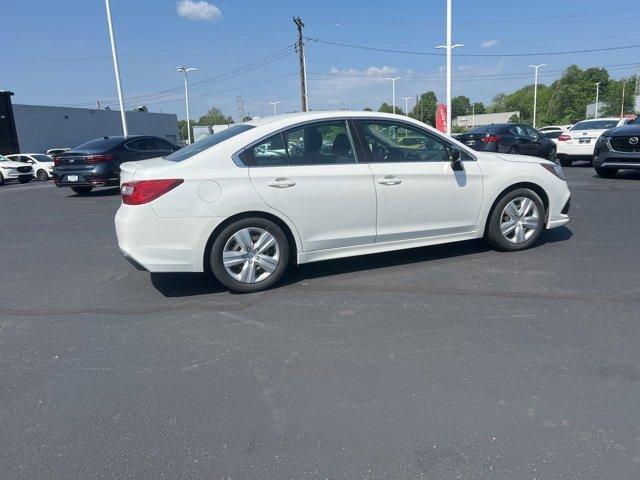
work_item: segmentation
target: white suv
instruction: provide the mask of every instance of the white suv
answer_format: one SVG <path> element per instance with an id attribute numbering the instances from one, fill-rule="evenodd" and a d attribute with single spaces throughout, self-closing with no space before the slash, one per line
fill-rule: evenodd
<path id="1" fill-rule="evenodd" d="M 28 153 L 29 154 L 14 154 L 5 156 L 12 161 L 28 164 L 32 166 L 34 175 L 38 180 L 43 181 L 52 178 L 52 174 L 54 166 L 53 158 L 49 155 Z"/>
<path id="2" fill-rule="evenodd" d="M 33 177 L 33 170 L 30 165 L 20 162 L 13 161 L 4 156 L 0 155 L 0 185 L 3 185 L 6 181 L 16 180 L 22 183 L 28 183 Z"/>

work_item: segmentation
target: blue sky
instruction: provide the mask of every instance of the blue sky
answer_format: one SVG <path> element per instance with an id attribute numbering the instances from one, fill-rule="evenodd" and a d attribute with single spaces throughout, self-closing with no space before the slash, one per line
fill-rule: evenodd
<path id="1" fill-rule="evenodd" d="M 384 49 L 439 53 L 432 47 L 444 41 L 445 0 L 324 1 L 172 0 L 111 0 L 127 107 L 145 103 L 151 111 L 174 112 L 184 119 L 182 79 L 174 68 L 183 64 L 200 68 L 191 76 L 192 118 L 197 118 L 212 104 L 235 117 L 237 95 L 242 95 L 246 112 L 255 116 L 272 114 L 271 101 L 279 101 L 279 112 L 299 110 L 298 60 L 292 50 L 268 57 L 294 43 L 296 33 L 292 17 L 298 15 L 305 21 L 307 37 Z M 89 106 L 97 100 L 115 106 L 116 90 L 103 0 L 31 0 L 7 2 L 2 6 L 2 27 L 0 31 L 0 89 L 15 91 L 14 103 Z M 467 55 L 566 51 L 614 47 L 640 44 L 638 25 L 640 14 L 634 0 L 579 0 L 519 2 L 504 0 L 454 0 L 454 41 L 466 45 L 455 53 Z M 402 76 L 396 85 L 397 105 L 404 106 L 403 96 L 413 97 L 426 90 L 434 90 L 441 100 L 444 95 L 443 57 L 372 51 L 307 42 L 307 66 L 309 73 L 309 101 L 312 109 L 378 107 L 382 101 L 391 102 L 391 85 L 383 77 Z M 474 101 L 489 102 L 498 91 L 510 91 L 532 82 L 533 72 L 526 66 L 533 63 L 547 63 L 541 70 L 541 83 L 551 83 L 568 64 L 576 63 L 584 67 L 614 65 L 609 71 L 614 77 L 629 76 L 636 70 L 631 63 L 640 60 L 640 47 L 593 53 L 523 57 L 487 57 L 455 56 L 454 95 L 466 95 Z M 229 76 L 229 71 L 267 57 L 264 63 Z"/>

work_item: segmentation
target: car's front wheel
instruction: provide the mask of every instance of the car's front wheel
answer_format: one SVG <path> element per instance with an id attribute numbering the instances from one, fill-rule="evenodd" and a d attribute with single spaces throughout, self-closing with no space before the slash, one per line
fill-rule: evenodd
<path id="1" fill-rule="evenodd" d="M 613 178 L 618 173 L 618 169 L 616 168 L 611 168 L 595 167 L 595 170 L 598 175 L 599 176 L 603 178 Z"/>
<path id="2" fill-rule="evenodd" d="M 268 288 L 278 281 L 287 268 L 289 257 L 289 243 L 285 234 L 277 224 L 269 220 L 261 218 L 245 218 L 232 223 L 222 230 L 213 243 L 210 256 L 210 263 L 213 274 L 218 280 L 229 289 L 236 292 L 245 293 L 257 292 Z"/>
<path id="3" fill-rule="evenodd" d="M 92 191 L 93 187 L 89 186 L 79 186 L 77 187 L 71 187 L 71 190 L 75 193 L 80 196 L 88 194 Z"/>
<path id="4" fill-rule="evenodd" d="M 571 166 L 573 162 L 570 157 L 569 157 L 565 155 L 560 155 L 558 159 L 561 166 L 564 167 L 569 167 Z"/>
<path id="5" fill-rule="evenodd" d="M 45 181 L 49 179 L 48 174 L 45 170 L 41 169 L 39 170 L 38 171 L 36 176 L 39 181 Z"/>
<path id="6" fill-rule="evenodd" d="M 546 215 L 544 204 L 538 195 L 530 189 L 522 188 L 507 193 L 496 204 L 491 214 L 485 236 L 486 240 L 496 248 L 506 251 L 516 251 L 525 249 L 531 246 L 539 236 L 544 226 Z"/>

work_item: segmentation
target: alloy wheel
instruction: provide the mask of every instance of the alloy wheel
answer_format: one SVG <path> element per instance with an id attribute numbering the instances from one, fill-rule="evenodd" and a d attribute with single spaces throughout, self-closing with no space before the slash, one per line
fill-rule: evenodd
<path id="1" fill-rule="evenodd" d="M 269 277 L 276 269 L 280 261 L 280 249 L 276 238 L 270 233 L 264 229 L 256 227 L 247 227 L 232 234 L 224 245 L 222 259 L 226 272 L 233 278 L 241 282 L 252 284 L 260 282 Z"/>
<path id="2" fill-rule="evenodd" d="M 538 209 L 535 203 L 532 199 L 525 197 L 517 197 L 508 203 L 503 210 L 501 215 L 500 228 L 502 234 L 507 241 L 514 244 L 520 244 L 526 242 L 535 233 L 540 221 Z"/>

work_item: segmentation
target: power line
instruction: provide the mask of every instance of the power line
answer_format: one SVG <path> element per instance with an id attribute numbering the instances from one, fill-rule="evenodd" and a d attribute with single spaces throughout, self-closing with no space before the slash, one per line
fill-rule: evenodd
<path id="1" fill-rule="evenodd" d="M 473 54 L 457 53 L 456 56 L 461 57 L 517 57 L 562 55 L 573 54 L 590 53 L 619 50 L 638 48 L 640 44 L 633 44 L 633 45 L 577 50 L 563 51 L 541 52 L 518 53 L 492 54 Z M 444 54 L 432 52 L 425 52 L 417 51 L 380 48 L 326 40 L 316 38 L 304 37 L 309 41 L 336 46 L 358 49 L 390 53 L 396 53 L 414 55 L 443 57 Z"/>

